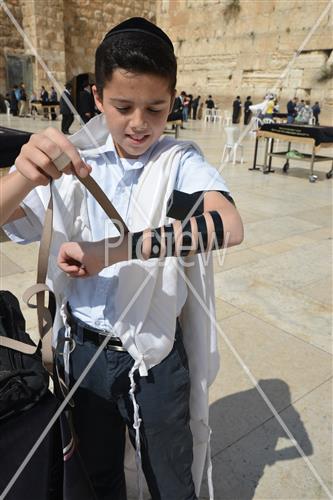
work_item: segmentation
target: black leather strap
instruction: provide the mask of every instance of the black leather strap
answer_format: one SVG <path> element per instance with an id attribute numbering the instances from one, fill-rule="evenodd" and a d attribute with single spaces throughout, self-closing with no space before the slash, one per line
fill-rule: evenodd
<path id="1" fill-rule="evenodd" d="M 210 212 L 209 212 L 213 220 L 215 231 L 215 243 L 217 239 L 218 247 L 214 249 L 217 249 L 222 248 L 224 240 L 224 228 L 223 221 L 218 211 L 212 211 Z"/>

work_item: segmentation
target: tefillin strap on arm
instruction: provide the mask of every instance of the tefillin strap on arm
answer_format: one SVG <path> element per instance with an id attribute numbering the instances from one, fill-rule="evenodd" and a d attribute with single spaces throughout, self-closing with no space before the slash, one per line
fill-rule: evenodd
<path id="1" fill-rule="evenodd" d="M 132 259 L 155 258 L 177 256 L 185 256 L 190 253 L 201 253 L 222 248 L 224 240 L 224 230 L 223 221 L 218 211 L 210 211 L 205 214 L 193 217 L 184 225 L 180 226 L 176 234 L 174 224 L 170 224 L 151 230 L 151 250 L 149 256 L 143 256 L 142 251 L 142 244 L 143 238 L 146 238 L 143 231 L 137 232 L 131 235 L 132 250 L 131 255 Z M 209 235 L 207 224 L 206 216 L 211 217 L 214 229 Z M 193 236 L 192 223 L 196 224 L 198 234 L 196 238 Z M 165 250 L 161 256 L 162 243 Z"/>

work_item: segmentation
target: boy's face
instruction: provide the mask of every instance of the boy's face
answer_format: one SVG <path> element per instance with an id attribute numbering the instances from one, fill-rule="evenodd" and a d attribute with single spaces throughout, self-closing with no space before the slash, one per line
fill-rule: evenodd
<path id="1" fill-rule="evenodd" d="M 170 92 L 168 79 L 151 74 L 131 73 L 122 69 L 115 69 L 112 74 L 112 78 L 104 87 L 102 100 L 98 95 L 95 86 L 93 89 L 96 105 L 100 111 L 104 112 L 108 127 L 112 135 L 119 156 L 126 158 L 136 158 L 145 153 L 150 146 L 160 137 L 163 132 L 168 115 L 172 108 L 174 97 Z"/>

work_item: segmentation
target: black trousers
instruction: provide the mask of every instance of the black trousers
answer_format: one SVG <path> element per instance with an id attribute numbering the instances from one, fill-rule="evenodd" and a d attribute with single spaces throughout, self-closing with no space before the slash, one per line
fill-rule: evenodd
<path id="1" fill-rule="evenodd" d="M 62 133 L 66 133 L 65 134 L 69 133 L 69 129 L 74 120 L 74 115 L 72 114 L 63 114 L 62 116 L 62 120 L 61 127 Z"/>
<path id="2" fill-rule="evenodd" d="M 137 373 L 135 377 L 136 385 L 135 393 L 141 416 L 140 438 L 143 469 L 152 500 L 196 500 L 191 471 L 193 456 L 193 442 L 189 424 L 189 399 L 190 383 L 186 353 L 182 341 L 180 328 L 178 326 L 174 346 L 171 352 L 161 363 L 149 370 L 147 377 L 142 377 Z M 104 350 L 74 396 L 74 426 L 79 438 L 79 449 L 98 498 L 102 500 L 127 500 L 124 469 L 125 430 L 127 426 L 133 446 L 135 442 L 135 431 L 133 427 L 133 406 L 129 395 L 130 383 L 128 374 L 134 362 L 127 352 Z M 89 341 L 84 341 L 77 326 L 76 347 L 71 356 L 71 369 L 73 382 L 77 379 L 96 351 L 96 345 Z"/>

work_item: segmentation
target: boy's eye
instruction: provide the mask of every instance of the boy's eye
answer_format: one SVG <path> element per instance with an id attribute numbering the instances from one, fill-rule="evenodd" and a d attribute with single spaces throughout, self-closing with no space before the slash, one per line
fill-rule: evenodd
<path id="1" fill-rule="evenodd" d="M 116 110 L 120 112 L 120 113 L 124 113 L 129 112 L 131 108 L 129 106 L 123 107 L 115 106 Z M 147 108 L 147 111 L 153 113 L 158 113 L 162 111 L 162 109 L 159 109 Z"/>
<path id="2" fill-rule="evenodd" d="M 117 110 L 121 112 L 125 112 L 129 111 L 130 108 L 128 107 L 116 107 Z"/>

